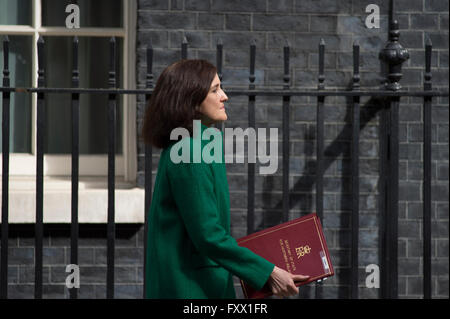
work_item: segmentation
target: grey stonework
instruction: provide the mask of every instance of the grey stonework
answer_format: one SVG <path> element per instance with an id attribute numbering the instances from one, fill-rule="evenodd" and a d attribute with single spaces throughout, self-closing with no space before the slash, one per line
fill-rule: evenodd
<path id="1" fill-rule="evenodd" d="M 115 298 L 142 298 L 143 270 L 143 234 L 142 225 L 120 225 L 116 226 L 115 269 Z M 106 225 L 88 225 L 84 224 L 80 226 L 79 247 L 80 287 L 78 291 L 79 298 L 88 299 L 98 298 L 102 299 L 106 298 Z M 70 261 L 70 225 L 54 224 L 44 226 L 43 257 L 43 299 L 69 298 L 68 290 L 65 285 L 66 277 L 70 274 L 65 271 Z M 34 298 L 34 264 L 35 260 L 34 247 L 34 226 L 11 224 L 10 228 L 8 280 L 9 285 L 8 292 L 8 299 Z"/>
<path id="2" fill-rule="evenodd" d="M 215 63 L 215 50 L 218 39 L 222 40 L 224 49 L 223 82 L 225 88 L 233 86 L 248 87 L 249 47 L 252 40 L 256 45 L 256 85 L 263 87 L 281 87 L 283 83 L 283 46 L 288 40 L 291 50 L 291 86 L 298 88 L 317 88 L 318 44 L 322 37 L 325 41 L 325 84 L 327 88 L 349 88 L 352 80 L 352 44 L 357 40 L 361 48 L 361 87 L 378 89 L 383 81 L 378 54 L 387 39 L 387 1 L 369 1 L 380 6 L 380 29 L 367 29 L 365 23 L 367 1 L 348 0 L 338 1 L 185 1 L 184 12 L 167 9 L 149 12 L 145 7 L 146 1 L 141 1 L 139 16 L 145 24 L 139 26 L 138 35 L 139 56 L 138 63 L 138 85 L 145 86 L 145 49 L 150 37 L 155 51 L 155 80 L 163 67 L 179 58 L 182 35 L 189 41 L 188 58 L 205 58 Z M 350 143 L 351 139 L 351 107 L 346 98 L 326 97 L 325 108 L 325 156 L 327 162 L 324 179 L 324 223 L 325 233 L 336 270 L 336 276 L 325 282 L 324 298 L 348 298 L 350 277 L 351 181 Z M 400 112 L 399 269 L 399 294 L 401 298 L 421 297 L 422 235 L 422 101 L 416 98 L 402 98 Z M 411 89 L 420 89 L 423 85 L 424 47 L 427 36 L 433 41 L 433 88 L 448 88 L 448 1 L 396 1 L 396 18 L 399 22 L 401 32 L 400 41 L 410 52 L 411 58 L 404 66 L 402 84 Z M 379 215 L 378 211 L 379 139 L 379 101 L 364 96 L 361 100 L 360 179 L 359 293 L 361 298 L 378 298 L 379 290 L 365 288 L 365 267 L 369 264 L 379 264 Z M 448 98 L 436 98 L 433 105 L 433 256 L 433 297 L 448 297 L 448 193 Z M 290 219 L 315 210 L 315 133 L 316 99 L 312 97 L 292 97 L 290 108 L 290 184 L 291 190 Z M 261 229 L 281 222 L 282 196 L 282 161 L 280 156 L 278 173 L 268 176 L 256 175 L 255 229 Z M 231 218 L 232 234 L 237 238 L 246 234 L 247 172 L 245 164 L 227 164 L 231 203 Z M 256 121 L 258 127 L 278 127 L 281 142 L 281 99 L 256 97 Z M 228 102 L 226 127 L 247 127 L 247 98 L 234 96 Z M 314 286 L 302 288 L 302 297 L 314 297 Z M 152 14 L 166 17 L 164 26 L 160 26 L 158 20 L 149 21 Z M 143 171 L 139 171 L 139 184 L 143 185 Z M 182 30 L 172 27 L 176 23 L 183 23 Z M 139 107 L 142 113 L 146 104 L 141 100 Z M 154 155 L 154 173 L 159 155 Z M 141 151 L 140 162 L 144 159 Z"/>
<path id="3" fill-rule="evenodd" d="M 378 54 L 387 39 L 387 1 L 336 0 L 238 0 L 138 0 L 136 87 L 145 88 L 146 59 L 145 50 L 151 39 L 154 50 L 154 69 L 155 81 L 164 67 L 180 58 L 180 44 L 185 35 L 189 43 L 188 58 L 205 58 L 215 64 L 217 40 L 222 39 L 224 49 L 223 87 L 248 87 L 249 45 L 254 40 L 256 44 L 256 87 L 281 87 L 283 83 L 283 46 L 287 40 L 291 47 L 291 86 L 297 88 L 317 88 L 319 38 L 325 39 L 325 88 L 348 88 L 352 79 L 352 44 L 357 40 L 361 47 L 361 87 L 379 89 L 382 81 Z M 324 230 L 336 272 L 335 276 L 324 282 L 323 298 L 350 298 L 351 162 L 350 154 L 351 128 L 351 107 L 346 98 L 328 96 L 325 101 L 325 125 Z M 401 98 L 400 115 L 400 171 L 398 244 L 399 298 L 422 298 L 422 129 L 422 100 L 418 98 Z M 410 90 L 423 88 L 425 40 L 428 36 L 433 42 L 433 88 L 448 88 L 448 0 L 398 0 L 396 4 L 396 14 L 400 27 L 400 41 L 412 57 L 404 65 L 401 84 Z M 367 264 L 380 264 L 378 195 L 379 165 L 379 100 L 361 97 L 360 173 L 359 298 L 379 298 L 379 289 L 365 287 Z M 449 111 L 447 98 L 435 98 L 433 102 L 432 150 L 432 295 L 436 298 L 448 298 L 449 193 L 448 174 Z M 315 211 L 315 121 L 317 100 L 313 97 L 292 97 L 290 108 L 290 219 Z M 117 225 L 118 239 L 116 250 L 116 297 L 142 298 L 143 225 L 128 227 Z M 99 231 L 80 224 L 80 259 L 81 279 L 80 298 L 104 298 L 106 277 L 106 236 L 92 236 L 105 227 L 99 226 Z M 61 226 L 62 230 L 49 229 L 44 240 L 44 297 L 68 297 L 63 282 L 65 277 L 64 266 L 70 262 L 70 232 L 66 226 Z M 17 234 L 10 234 L 10 297 L 33 298 L 33 238 Z M 280 144 L 278 173 L 267 176 L 256 175 L 255 229 L 261 229 L 280 223 L 282 210 L 282 165 Z M 245 164 L 226 164 L 230 189 L 232 235 L 237 238 L 246 234 L 247 194 L 246 190 L 247 170 Z M 281 142 L 281 98 L 256 97 L 256 121 L 258 127 L 278 127 Z M 247 127 L 247 98 L 232 96 L 227 104 L 228 120 L 225 127 Z M 381 29 L 365 28 L 365 7 L 370 3 L 379 4 L 381 12 Z M 138 186 L 144 186 L 144 145 L 138 141 Z M 143 96 L 137 96 L 137 113 L 138 133 L 142 125 L 145 103 Z M 314 298 L 314 284 L 301 288 L 300 298 Z M 159 151 L 154 149 L 152 173 L 156 174 Z M 237 280 L 236 291 L 242 297 Z"/>

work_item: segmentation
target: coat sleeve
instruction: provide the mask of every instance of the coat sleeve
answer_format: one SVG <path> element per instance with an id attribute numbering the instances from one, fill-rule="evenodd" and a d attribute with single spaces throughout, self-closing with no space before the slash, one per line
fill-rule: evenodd
<path id="1" fill-rule="evenodd" d="M 272 263 L 257 255 L 246 248 L 238 246 L 236 240 L 221 226 L 214 187 L 214 177 L 211 169 L 206 163 L 181 163 L 177 164 L 171 163 L 169 171 L 170 184 L 177 207 L 189 235 L 194 245 L 199 252 L 217 263 L 258 290 L 262 288 L 267 281 L 274 267 Z"/>

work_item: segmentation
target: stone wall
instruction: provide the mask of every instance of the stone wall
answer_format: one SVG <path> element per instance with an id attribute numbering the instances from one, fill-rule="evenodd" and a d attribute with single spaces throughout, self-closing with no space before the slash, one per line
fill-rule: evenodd
<path id="1" fill-rule="evenodd" d="M 180 58 L 182 37 L 188 40 L 188 58 L 204 58 L 216 64 L 216 44 L 221 39 L 224 47 L 223 76 L 223 87 L 247 87 L 249 83 L 249 47 L 252 40 L 256 45 L 256 87 L 281 87 L 283 83 L 283 46 L 289 42 L 291 55 L 291 86 L 295 88 L 316 88 L 318 72 L 318 45 L 321 38 L 325 40 L 325 88 L 349 88 L 352 80 L 352 45 L 356 40 L 361 48 L 361 87 L 379 89 L 383 80 L 378 54 L 387 41 L 388 1 L 331 0 L 241 1 L 184 1 L 139 1 L 138 26 L 138 85 L 144 88 L 146 67 L 145 50 L 151 40 L 154 50 L 154 66 L 155 80 L 164 67 Z M 351 165 L 350 154 L 351 130 L 351 105 L 347 98 L 327 97 L 325 101 L 325 148 L 326 166 L 324 180 L 324 228 L 337 276 L 325 282 L 324 297 L 349 298 L 350 264 Z M 421 229 L 422 171 L 422 99 L 402 97 L 400 111 L 400 180 L 399 227 L 399 295 L 404 298 L 421 297 L 422 245 Z M 404 64 L 402 84 L 409 89 L 421 89 L 423 85 L 424 49 L 426 38 L 430 38 L 433 44 L 433 88 L 448 88 L 448 1 L 396 1 L 396 15 L 401 31 L 400 41 L 409 51 L 412 58 Z M 380 264 L 378 194 L 379 164 L 379 101 L 365 97 L 361 99 L 360 171 L 360 233 L 359 240 L 360 298 L 375 298 L 379 296 L 378 289 L 365 288 L 365 267 L 369 264 Z M 448 98 L 435 98 L 433 109 L 433 297 L 448 297 Z M 317 100 L 313 97 L 292 97 L 290 108 L 290 193 L 292 199 L 289 218 L 294 218 L 315 210 L 315 121 Z M 279 169 L 275 175 L 256 175 L 255 230 L 274 225 L 281 221 L 282 197 L 282 126 L 281 98 L 256 97 L 256 121 L 258 127 L 279 127 Z M 247 184 L 247 170 L 244 164 L 227 164 L 231 200 L 232 234 L 237 238 L 246 234 Z M 231 96 L 227 106 L 228 120 L 224 127 L 247 127 L 248 98 L 240 96 Z M 370 3 L 380 6 L 380 29 L 370 29 L 365 26 L 366 8 Z M 303 287 L 302 297 L 314 297 L 314 287 Z M 141 99 L 139 104 L 138 121 L 140 127 L 145 104 Z M 139 154 L 140 167 L 143 168 L 143 149 L 141 143 Z M 143 170 L 138 181 L 143 186 Z M 158 154 L 154 154 L 155 172 Z"/>

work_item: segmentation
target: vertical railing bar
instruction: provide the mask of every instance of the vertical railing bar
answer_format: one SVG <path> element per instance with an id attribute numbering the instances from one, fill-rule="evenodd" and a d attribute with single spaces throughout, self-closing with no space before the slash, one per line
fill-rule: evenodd
<path id="1" fill-rule="evenodd" d="M 399 162 L 399 141 L 398 137 L 399 125 L 399 97 L 394 97 L 391 101 L 389 116 L 390 116 L 389 122 L 390 126 L 389 151 L 388 184 L 390 189 L 388 192 L 389 217 L 388 215 L 388 243 L 390 252 L 388 261 L 389 265 L 389 270 L 388 274 L 389 280 L 389 297 L 395 299 L 398 297 L 398 230 L 398 200 L 399 178 L 398 168 Z"/>
<path id="2" fill-rule="evenodd" d="M 387 163 L 385 168 L 386 178 L 385 198 L 387 202 L 385 207 L 386 211 L 384 218 L 385 243 L 383 256 L 385 257 L 381 270 L 383 283 L 388 286 L 382 289 L 383 296 L 394 299 L 398 298 L 398 222 L 399 174 L 399 109 L 400 97 L 398 96 L 388 99 L 389 109 L 387 118 L 386 147 L 386 158 Z M 398 21 L 393 18 L 394 12 L 394 2 L 390 1 L 390 20 L 389 38 L 387 43 L 383 50 L 379 53 L 379 58 L 383 61 L 387 63 L 388 74 L 385 89 L 392 91 L 399 91 L 402 87 L 399 82 L 402 77 L 401 69 L 403 64 L 409 57 L 409 52 L 399 42 L 400 31 L 399 30 Z"/>
<path id="3" fill-rule="evenodd" d="M 72 115 L 72 182 L 71 205 L 71 264 L 78 265 L 78 241 L 79 233 L 78 210 L 79 172 L 79 93 L 72 93 L 71 97 Z M 78 88 L 79 86 L 78 51 L 79 43 L 78 37 L 75 36 L 73 40 L 73 55 L 72 88 Z M 71 299 L 77 299 L 77 288 L 72 288 L 69 290 Z"/>
<path id="4" fill-rule="evenodd" d="M 316 142 L 316 159 L 317 157 L 316 166 L 316 212 L 323 226 L 323 173 L 323 160 L 324 138 L 324 104 L 325 96 L 317 96 Z M 325 81 L 324 70 L 325 40 L 322 37 L 319 44 L 319 67 L 318 86 L 318 90 L 322 90 L 325 88 L 324 81 Z M 316 282 L 315 288 L 315 295 L 317 299 L 322 298 L 322 282 Z"/>
<path id="5" fill-rule="evenodd" d="M 283 96 L 283 200 L 283 221 L 285 222 L 289 220 L 289 175 L 290 173 L 289 168 L 290 156 L 289 152 L 290 140 L 289 132 L 290 126 L 290 116 L 289 112 L 290 104 L 290 97 L 290 95 Z M 289 90 L 290 79 L 289 68 L 290 49 L 289 44 L 286 40 L 286 43 L 283 49 L 284 61 L 284 75 L 283 79 L 284 83 L 283 89 Z"/>
<path id="6" fill-rule="evenodd" d="M 431 299 L 432 293 L 431 258 L 432 241 L 431 234 L 431 215 L 432 211 L 431 190 L 432 174 L 431 176 L 432 144 L 432 96 L 424 96 L 423 115 L 423 159 L 424 163 L 423 178 L 423 289 L 424 299 Z M 432 44 L 430 39 L 428 37 L 425 49 L 425 62 L 424 85 L 424 90 L 428 91 L 432 89 L 431 59 L 432 57 Z"/>
<path id="7" fill-rule="evenodd" d="M 399 205 L 398 201 L 399 197 L 399 109 L 400 97 L 396 96 L 390 100 L 389 119 L 388 159 L 389 163 L 387 169 L 388 176 L 387 185 L 387 200 L 388 212 L 386 229 L 387 235 L 386 249 L 388 250 L 387 261 L 388 290 L 389 298 L 395 299 L 398 298 L 398 209 Z M 402 63 L 409 58 L 409 54 L 407 50 L 402 47 L 398 40 L 400 35 L 398 21 L 393 18 L 394 10 L 394 3 L 392 0 L 391 5 L 391 11 L 392 21 L 390 30 L 388 43 L 381 53 L 381 57 L 388 62 L 388 84 L 386 87 L 388 90 L 397 91 L 402 87 L 399 83 L 402 76 L 401 69 Z M 392 50 L 393 46 L 395 47 L 395 55 Z"/>
<path id="8" fill-rule="evenodd" d="M 322 223 L 323 215 L 323 165 L 324 131 L 324 117 L 323 108 L 325 96 L 318 96 L 317 115 L 317 121 L 316 128 L 317 138 L 316 136 L 317 143 L 316 147 L 317 153 L 316 178 L 316 208 L 318 217 L 320 218 Z M 323 39 L 321 39 L 319 45 L 319 67 L 318 86 L 318 90 L 322 90 L 325 88 L 324 83 L 325 78 L 324 73 L 324 57 L 325 43 Z"/>
<path id="9" fill-rule="evenodd" d="M 379 191 L 379 212 L 380 216 L 379 229 L 379 242 L 380 264 L 380 294 L 381 298 L 387 298 L 388 294 L 388 287 L 389 283 L 388 279 L 388 253 L 387 234 L 388 212 L 388 184 L 388 137 L 388 109 L 387 107 L 388 103 L 383 103 L 380 113 L 380 158 L 379 167 L 380 171 L 379 176 L 380 181 L 378 189 Z"/>
<path id="10" fill-rule="evenodd" d="M 1 250 L 0 257 L 1 261 L 0 268 L 0 299 L 7 299 L 8 291 L 8 248 L 9 226 L 9 161 L 10 147 L 9 143 L 10 133 L 10 92 L 4 91 L 2 93 L 3 106 L 2 115 L 2 216 L 1 239 Z M 8 88 L 10 85 L 9 70 L 9 39 L 6 35 L 3 42 L 4 65 L 3 63 L 3 87 Z"/>
<path id="11" fill-rule="evenodd" d="M 217 43 L 216 50 L 216 63 L 219 80 L 222 81 L 223 75 L 223 69 L 222 71 L 223 65 L 223 42 L 221 38 L 219 38 Z M 223 89 L 223 84 L 222 87 Z"/>
<path id="12" fill-rule="evenodd" d="M 45 96 L 43 92 L 38 92 L 37 97 L 37 123 L 36 144 L 37 148 L 36 157 L 36 210 L 35 233 L 35 299 L 42 299 L 42 287 L 43 265 L 43 193 L 44 189 L 43 180 L 43 171 L 44 141 L 45 119 Z M 44 40 L 42 36 L 40 36 L 37 44 L 38 48 L 38 87 L 44 87 L 45 83 L 44 62 Z"/>
<path id="13" fill-rule="evenodd" d="M 216 62 L 217 72 L 219 79 L 221 82 L 222 91 L 223 89 L 224 91 L 224 87 L 222 83 L 223 78 L 223 74 L 222 70 L 223 66 L 223 43 L 221 38 L 219 38 L 216 47 Z M 223 135 L 223 146 L 225 142 L 225 136 L 224 132 L 225 128 L 225 122 L 223 122 L 219 125 L 221 126 L 220 130 L 222 131 Z"/>
<path id="14" fill-rule="evenodd" d="M 249 234 L 254 232 L 254 211 L 255 189 L 255 163 L 251 163 L 249 154 L 247 154 L 248 162 L 248 189 L 247 204 L 248 208 L 247 215 L 247 233 Z M 250 63 L 249 86 L 249 90 L 254 90 L 255 86 L 254 82 L 256 77 L 255 76 L 255 67 L 256 49 L 256 45 L 253 39 L 250 48 Z M 248 106 L 248 124 L 249 128 L 255 128 L 255 95 L 249 95 Z"/>
<path id="15" fill-rule="evenodd" d="M 147 282 L 146 281 L 147 254 L 148 240 L 148 217 L 150 210 L 152 195 L 152 153 L 152 146 L 146 143 L 145 146 L 145 214 L 144 237 L 144 282 L 143 297 L 146 297 Z M 153 49 L 151 41 L 147 48 L 147 67 L 146 84 L 146 88 L 150 89 L 153 88 L 153 73 L 152 69 L 153 63 Z M 145 99 L 146 107 L 150 107 L 148 105 L 151 95 L 152 94 L 147 94 Z"/>
<path id="16" fill-rule="evenodd" d="M 394 10 L 395 10 L 394 6 L 394 2 L 393 0 L 389 0 L 388 23 L 388 33 L 390 32 L 392 28 L 392 24 L 394 20 Z"/>
<path id="17" fill-rule="evenodd" d="M 116 113 L 117 93 L 110 93 L 108 99 L 108 210 L 107 233 L 107 283 L 106 287 L 107 299 L 111 299 L 114 298 L 114 270 L 115 228 L 115 143 Z M 110 88 L 116 88 L 116 41 L 113 36 L 110 41 L 110 65 L 109 78 L 108 82 Z"/>
<path id="18" fill-rule="evenodd" d="M 352 172 L 351 176 L 352 182 L 352 208 L 351 231 L 351 298 L 356 299 L 358 298 L 358 251 L 359 219 L 359 140 L 360 118 L 360 96 L 354 96 L 353 99 L 352 126 L 352 143 L 351 154 Z M 353 45 L 353 79 L 352 90 L 359 90 L 360 86 L 359 63 L 359 59 L 360 49 L 359 45 L 356 41 Z"/>
<path id="19" fill-rule="evenodd" d="M 188 55 L 188 42 L 186 36 L 184 36 L 182 41 L 181 48 L 181 59 L 187 59 Z"/>

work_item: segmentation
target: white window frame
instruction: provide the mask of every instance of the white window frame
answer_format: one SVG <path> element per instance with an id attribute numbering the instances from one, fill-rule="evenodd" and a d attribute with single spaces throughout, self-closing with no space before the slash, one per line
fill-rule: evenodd
<path id="1" fill-rule="evenodd" d="M 122 64 L 124 89 L 135 89 L 135 61 L 136 43 L 135 39 L 136 29 L 136 17 L 137 9 L 136 0 L 123 0 L 123 28 L 90 28 L 68 29 L 64 27 L 42 27 L 42 15 L 41 0 L 32 0 L 32 26 L 0 25 L 0 34 L 33 36 L 32 58 L 32 86 L 37 88 L 37 73 L 38 69 L 37 56 L 37 42 L 40 36 L 64 36 L 117 37 L 123 39 L 123 57 Z M 136 128 L 136 95 L 121 95 L 123 106 L 123 126 L 122 143 L 123 154 L 116 156 L 116 168 L 115 175 L 121 177 L 123 181 L 132 183 L 136 181 L 137 169 Z M 36 174 L 36 124 L 37 94 L 33 93 L 32 98 L 32 110 L 31 119 L 32 123 L 31 150 L 30 154 L 10 153 L 10 176 L 32 176 Z M 79 155 L 79 176 L 94 176 L 103 177 L 107 175 L 107 154 L 101 155 Z M 71 176 L 71 154 L 58 155 L 44 154 L 44 176 Z M 0 156 L 0 168 L 2 162 Z M 64 12 L 60 14 L 68 14 Z"/>

